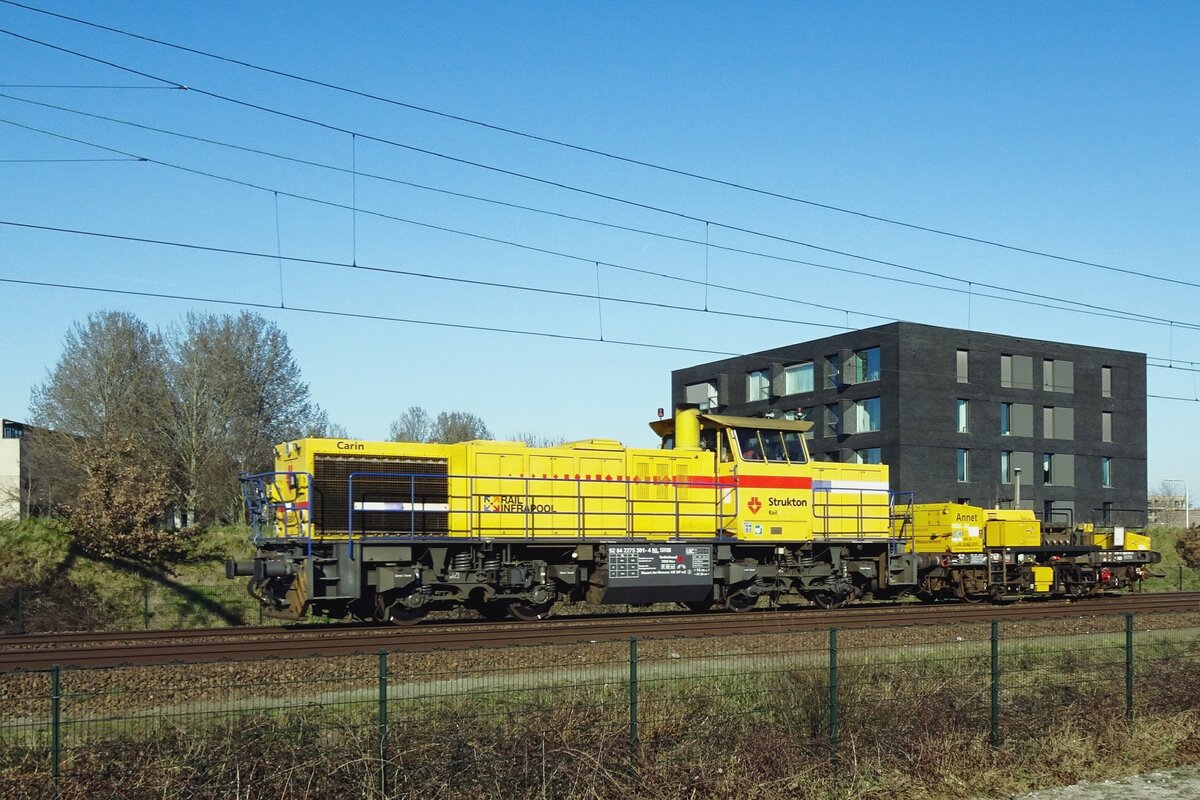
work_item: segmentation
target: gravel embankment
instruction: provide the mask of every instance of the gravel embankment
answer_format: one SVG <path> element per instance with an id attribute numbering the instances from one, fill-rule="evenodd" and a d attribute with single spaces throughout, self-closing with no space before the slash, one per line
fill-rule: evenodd
<path id="1" fill-rule="evenodd" d="M 1200 767 L 1186 767 L 1178 769 L 1158 771 L 1140 776 L 1135 776 L 1123 779 L 1098 782 L 1085 782 L 1067 787 L 1044 790 L 1016 797 L 1011 800 L 1195 800 L 1200 797 Z"/>

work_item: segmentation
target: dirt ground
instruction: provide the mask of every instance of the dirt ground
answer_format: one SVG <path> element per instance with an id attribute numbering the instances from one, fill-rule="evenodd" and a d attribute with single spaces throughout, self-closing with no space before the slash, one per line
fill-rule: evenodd
<path id="1" fill-rule="evenodd" d="M 1200 767 L 1187 767 L 1174 770 L 1158 771 L 1130 778 L 1092 783 L 1086 782 L 1063 788 L 1044 790 L 1016 797 L 1011 800 L 1195 800 L 1200 797 Z"/>

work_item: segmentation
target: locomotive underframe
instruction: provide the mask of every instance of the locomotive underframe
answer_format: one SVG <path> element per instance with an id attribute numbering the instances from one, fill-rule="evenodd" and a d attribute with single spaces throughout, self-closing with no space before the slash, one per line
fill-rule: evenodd
<path id="1" fill-rule="evenodd" d="M 917 585 L 922 557 L 901 552 L 897 541 L 853 540 L 760 544 L 728 540 L 616 541 L 540 540 L 536 542 L 474 541 L 436 537 L 414 537 L 403 540 L 326 540 L 262 539 L 255 560 L 228 564 L 229 577 L 251 575 L 251 592 L 275 615 L 298 619 L 306 614 L 339 618 L 348 616 L 397 622 L 418 618 L 428 611 L 468 607 L 488 616 L 543 617 L 554 602 L 643 605 L 678 602 L 696 610 L 716 606 L 737 610 L 752 608 L 763 596 L 780 603 L 807 601 L 829 607 L 860 597 L 888 598 L 911 592 Z"/>

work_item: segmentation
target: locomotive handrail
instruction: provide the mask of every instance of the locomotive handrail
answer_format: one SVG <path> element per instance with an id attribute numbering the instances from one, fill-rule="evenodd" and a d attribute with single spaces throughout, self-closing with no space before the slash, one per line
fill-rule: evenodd
<path id="1" fill-rule="evenodd" d="M 263 528 L 269 512 L 280 509 L 284 512 L 283 529 L 283 538 L 292 538 L 287 536 L 289 525 L 286 514 L 294 514 L 297 531 L 302 535 L 293 538 L 307 541 L 310 553 L 314 524 L 311 511 L 311 492 L 315 484 L 313 474 L 309 472 L 283 471 L 271 471 L 256 473 L 241 473 L 239 477 L 248 518 L 254 535 L 254 541 L 261 541 Z M 293 489 L 297 499 L 292 501 L 271 498 L 271 487 L 276 487 L 279 476 L 287 476 L 288 481 L 295 481 Z M 276 527 L 275 513 L 270 513 L 272 529 Z M 306 498 L 303 502 L 298 499 L 302 496 Z"/>
<path id="2" fill-rule="evenodd" d="M 536 538 L 540 514 L 555 518 L 569 513 L 577 518 L 576 529 L 584 533 L 599 519 L 620 517 L 623 525 L 600 524 L 597 531 L 602 535 L 609 530 L 626 538 L 635 538 L 635 518 L 652 519 L 668 516 L 675 520 L 674 529 L 667 531 L 673 539 L 681 538 L 683 520 L 691 518 L 712 518 L 718 523 L 717 533 L 723 523 L 720 510 L 721 492 L 731 487 L 715 479 L 690 478 L 685 481 L 660 481 L 606 477 L 596 481 L 571 477 L 549 477 L 364 471 L 351 473 L 347 478 L 347 544 L 349 555 L 354 558 L 355 513 L 409 513 L 407 537 L 417 537 L 417 515 L 426 513 L 465 514 L 473 538 L 483 538 L 488 529 L 483 520 L 485 500 L 495 504 L 495 511 L 503 515 L 519 514 L 525 522 L 521 528 L 525 539 Z M 372 478 L 395 478 L 407 481 L 408 502 L 369 501 L 355 495 L 355 481 Z M 466 481 L 467 494 L 451 494 L 447 485 L 446 502 L 418 500 L 417 480 L 433 478 L 449 482 L 460 480 Z M 477 480 L 495 481 L 500 484 L 519 481 L 521 501 L 510 509 L 504 507 L 505 492 L 478 490 Z M 633 498 L 632 487 L 670 487 L 671 498 Z M 561 485 L 568 482 L 576 486 L 573 494 L 533 492 L 538 484 Z M 711 499 L 684 499 L 681 494 L 684 489 L 711 489 L 716 495 Z M 590 484 L 621 489 L 596 496 L 585 494 L 585 488 Z M 597 502 L 620 502 L 620 508 L 592 510 L 588 507 Z M 634 504 L 661 506 L 670 503 L 670 511 L 658 512 L 644 508 L 635 511 Z M 566 499 L 573 501 L 574 509 L 564 509 L 551 502 Z M 465 508 L 454 508 L 454 499 L 465 500 Z M 705 511 L 688 512 L 688 507 L 705 506 Z M 550 509 L 543 512 L 537 509 L 545 500 Z M 512 527 L 500 527 L 492 531 L 511 531 Z"/>
<path id="3" fill-rule="evenodd" d="M 834 531 L 831 523 L 840 522 L 854 522 L 857 530 L 862 532 L 866 521 L 878 521 L 887 524 L 886 537 L 891 538 L 893 503 L 893 494 L 890 489 L 880 488 L 864 488 L 839 486 L 829 487 L 818 487 L 814 486 L 812 490 L 813 496 L 813 539 L 822 538 L 826 541 L 835 541 L 846 536 L 839 536 L 840 531 Z M 867 504 L 865 500 L 867 496 L 880 497 L 887 496 L 887 504 Z M 850 495 L 858 499 L 834 503 L 831 497 L 835 495 Z M 818 520 L 824 521 L 823 531 L 819 537 L 816 524 Z M 868 515 L 865 511 L 869 509 L 877 509 L 885 513 Z M 846 513 L 835 513 L 835 511 L 846 511 Z M 818 499 L 824 497 L 824 502 Z"/>
<path id="4" fill-rule="evenodd" d="M 903 543 L 907 543 L 915 540 L 915 531 L 910 530 L 913 521 L 913 506 L 915 502 L 915 492 L 911 491 L 890 492 L 889 507 L 889 514 L 892 524 L 892 532 L 896 534 L 895 523 L 900 522 L 900 531 L 893 538 Z M 903 512 L 897 513 L 897 507 L 905 509 Z"/>

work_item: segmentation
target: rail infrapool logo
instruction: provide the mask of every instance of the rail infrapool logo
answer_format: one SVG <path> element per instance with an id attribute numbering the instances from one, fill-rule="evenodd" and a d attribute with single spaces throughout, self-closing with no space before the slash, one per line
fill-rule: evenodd
<path id="1" fill-rule="evenodd" d="M 554 510 L 549 503 L 541 503 L 535 502 L 530 498 L 505 495 L 484 496 L 483 503 L 483 509 L 487 512 L 522 513 L 549 513 Z"/>
<path id="2" fill-rule="evenodd" d="M 746 505 L 752 514 L 757 514 L 763 505 L 757 496 L 752 496 Z"/>

